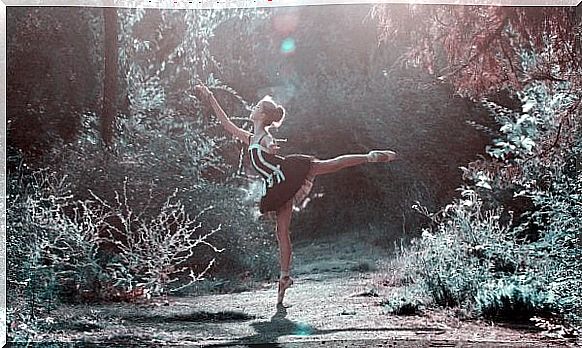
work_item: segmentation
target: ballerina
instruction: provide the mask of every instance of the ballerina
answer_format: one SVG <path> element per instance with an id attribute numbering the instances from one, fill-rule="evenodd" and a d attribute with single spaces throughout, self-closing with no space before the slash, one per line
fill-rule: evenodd
<path id="1" fill-rule="evenodd" d="M 207 86 L 198 84 L 195 89 L 212 108 L 225 130 L 248 146 L 248 151 L 252 166 L 263 179 L 262 194 L 259 208 L 261 213 L 276 212 L 276 234 L 279 246 L 280 278 L 278 284 L 277 305 L 282 305 L 286 290 L 294 283 L 290 275 L 292 248 L 289 229 L 294 205 L 299 206 L 307 197 L 313 185 L 314 178 L 320 175 L 337 172 L 342 169 L 372 162 L 389 162 L 396 159 L 396 152 L 388 150 L 373 150 L 366 154 L 348 154 L 324 160 L 309 155 L 295 154 L 284 156 L 278 155 L 279 146 L 268 130 L 272 127 L 278 128 L 282 123 L 286 114 L 284 108 L 276 103 L 269 95 L 262 98 L 252 110 L 249 117 L 253 124 L 253 133 L 247 131 L 237 126 L 231 121 Z"/>

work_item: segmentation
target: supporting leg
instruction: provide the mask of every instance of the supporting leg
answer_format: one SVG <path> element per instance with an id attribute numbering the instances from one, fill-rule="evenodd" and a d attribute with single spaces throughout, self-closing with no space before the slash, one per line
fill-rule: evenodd
<path id="1" fill-rule="evenodd" d="M 346 168 L 359 165 L 370 162 L 388 162 L 396 159 L 396 153 L 388 150 L 383 151 L 375 150 L 370 152 L 367 154 L 357 154 L 343 155 L 327 160 L 314 160 L 313 164 L 312 173 L 315 175 L 329 174 L 340 170 Z"/>
<path id="2" fill-rule="evenodd" d="M 277 305 L 282 304 L 286 289 L 291 286 L 293 282 L 289 275 L 292 255 L 292 248 L 289 229 L 292 213 L 292 201 L 289 201 L 277 211 L 277 223 L 276 232 L 279 246 L 281 277 L 279 281 Z"/>

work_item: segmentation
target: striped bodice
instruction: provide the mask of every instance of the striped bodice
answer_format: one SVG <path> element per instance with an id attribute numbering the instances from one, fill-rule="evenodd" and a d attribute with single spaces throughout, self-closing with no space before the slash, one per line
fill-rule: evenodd
<path id="1" fill-rule="evenodd" d="M 269 153 L 268 150 L 258 143 L 255 143 L 250 145 L 248 149 L 252 166 L 259 174 L 263 179 L 262 195 L 265 196 L 268 188 L 272 187 L 276 184 L 283 182 L 285 179 L 284 173 L 281 169 L 282 157 Z"/>

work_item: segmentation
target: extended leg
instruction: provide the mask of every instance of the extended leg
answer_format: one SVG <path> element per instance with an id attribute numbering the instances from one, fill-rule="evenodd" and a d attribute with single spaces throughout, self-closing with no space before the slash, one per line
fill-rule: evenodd
<path id="1" fill-rule="evenodd" d="M 279 281 L 277 304 L 282 304 L 286 290 L 293 282 L 289 275 L 292 253 L 292 248 L 289 229 L 292 213 L 292 201 L 289 201 L 277 211 L 277 223 L 276 232 L 279 246 L 281 277 Z"/>
<path id="2" fill-rule="evenodd" d="M 340 170 L 346 168 L 359 165 L 370 162 L 388 162 L 396 159 L 396 152 L 385 150 L 387 151 L 371 151 L 367 154 L 357 154 L 343 155 L 327 160 L 314 160 L 312 170 L 312 174 L 317 175 L 332 173 Z"/>

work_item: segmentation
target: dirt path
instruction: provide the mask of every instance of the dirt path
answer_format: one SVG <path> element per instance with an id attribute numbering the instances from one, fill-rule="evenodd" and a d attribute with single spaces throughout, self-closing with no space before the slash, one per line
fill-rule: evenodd
<path id="1" fill-rule="evenodd" d="M 345 247 L 338 249 L 330 244 L 321 243 L 300 246 L 294 260 L 297 273 L 295 285 L 288 291 L 286 302 L 292 307 L 276 309 L 276 284 L 267 282 L 259 289 L 239 293 L 176 298 L 169 298 L 169 306 L 162 303 L 62 307 L 53 313 L 55 330 L 44 338 L 53 341 L 79 341 L 119 346 L 128 344 L 141 346 L 152 345 L 210 346 L 223 347 L 227 346 L 332 347 L 453 347 L 457 346 L 502 347 L 541 347 L 568 346 L 566 341 L 544 339 L 538 332 L 520 331 L 480 322 L 460 321 L 446 312 L 426 312 L 420 316 L 390 316 L 380 304 L 382 297 L 373 295 L 390 289 L 381 289 L 380 277 L 371 271 L 357 272 L 353 269 L 371 267 L 383 252 L 368 248 L 364 256 L 357 245 L 352 256 Z M 338 257 L 337 252 L 345 256 L 345 261 Z"/>

